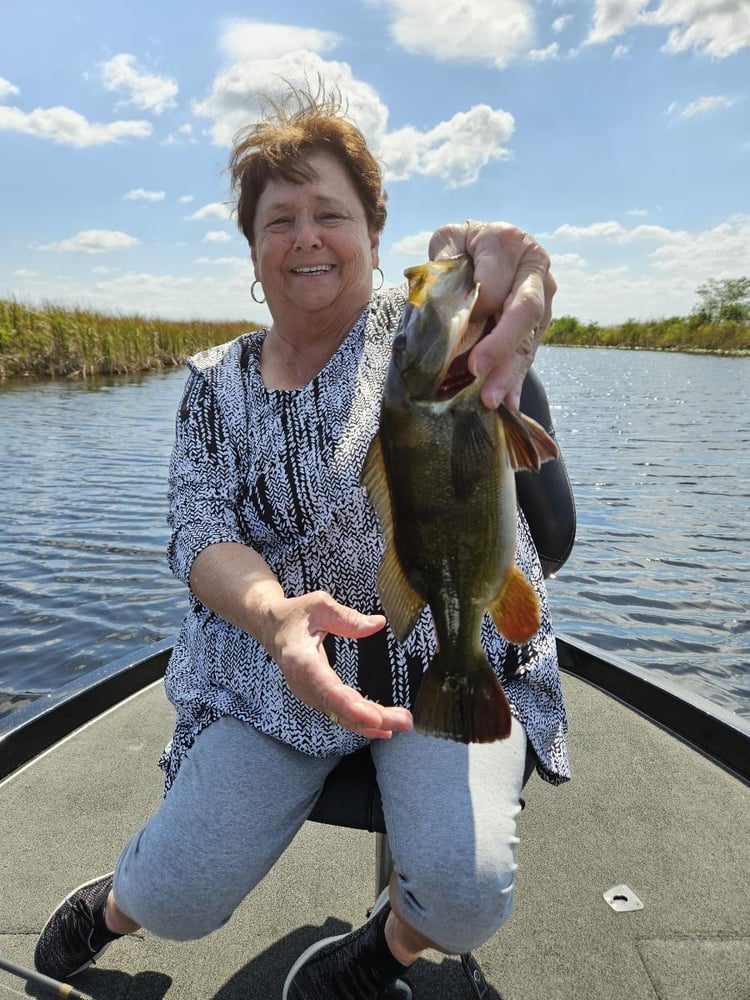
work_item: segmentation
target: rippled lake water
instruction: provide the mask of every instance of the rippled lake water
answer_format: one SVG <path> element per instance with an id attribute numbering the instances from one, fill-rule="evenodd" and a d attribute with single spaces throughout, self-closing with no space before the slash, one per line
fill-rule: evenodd
<path id="1" fill-rule="evenodd" d="M 536 362 L 550 395 L 557 432 L 576 493 L 579 522 L 578 539 L 568 564 L 548 585 L 557 626 L 562 631 L 624 656 L 750 718 L 750 658 L 748 485 L 750 481 L 750 359 L 671 354 L 543 347 Z M 174 635 L 185 607 L 185 592 L 166 570 L 166 475 L 176 409 L 186 374 L 181 370 L 129 379 L 0 386 L 0 552 L 0 712 L 155 640 Z"/>

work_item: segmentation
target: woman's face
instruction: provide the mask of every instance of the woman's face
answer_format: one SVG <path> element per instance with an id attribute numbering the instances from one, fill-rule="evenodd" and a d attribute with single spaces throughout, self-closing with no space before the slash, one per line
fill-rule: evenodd
<path id="1" fill-rule="evenodd" d="M 369 233 L 364 209 L 356 190 L 340 162 L 332 154 L 317 152 L 310 155 L 308 161 L 317 175 L 317 180 L 298 184 L 281 180 L 268 182 L 258 201 L 254 228 L 255 244 L 251 251 L 256 278 L 262 282 L 264 293 L 275 323 L 289 323 L 310 314 L 323 312 L 332 321 L 349 322 L 369 299 L 372 287 L 372 269 L 378 266 L 378 235 Z"/>

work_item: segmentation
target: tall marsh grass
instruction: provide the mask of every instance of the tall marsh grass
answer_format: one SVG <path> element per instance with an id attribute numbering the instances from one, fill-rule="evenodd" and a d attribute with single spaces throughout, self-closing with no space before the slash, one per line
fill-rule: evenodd
<path id="1" fill-rule="evenodd" d="M 24 305 L 14 300 L 0 300 L 0 379 L 20 377 L 45 378 L 74 377 L 114 374 L 128 374 L 181 365 L 185 357 L 207 347 L 233 339 L 241 333 L 255 328 L 255 324 L 244 322 L 172 321 L 144 318 L 136 315 L 115 316 L 47 304 L 37 308 Z"/>

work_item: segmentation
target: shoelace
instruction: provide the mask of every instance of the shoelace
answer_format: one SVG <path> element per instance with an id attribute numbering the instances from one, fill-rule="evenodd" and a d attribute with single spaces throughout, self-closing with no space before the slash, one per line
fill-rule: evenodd
<path id="1" fill-rule="evenodd" d="M 93 947 L 92 940 L 95 928 L 94 916 L 91 907 L 84 898 L 80 897 L 70 905 L 72 911 L 71 918 L 63 922 L 61 928 L 61 934 L 66 949 L 72 951 L 78 951 L 82 946 L 86 948 L 88 955 L 93 956 L 97 949 Z"/>

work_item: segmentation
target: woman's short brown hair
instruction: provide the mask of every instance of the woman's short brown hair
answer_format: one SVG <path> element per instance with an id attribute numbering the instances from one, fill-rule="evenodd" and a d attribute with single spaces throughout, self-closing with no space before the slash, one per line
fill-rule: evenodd
<path id="1" fill-rule="evenodd" d="M 270 109 L 260 121 L 241 130 L 235 137 L 229 165 L 232 187 L 237 199 L 237 223 L 250 245 L 254 245 L 254 223 L 258 200 L 269 180 L 279 179 L 300 184 L 317 178 L 308 161 L 310 153 L 323 151 L 334 155 L 345 168 L 361 200 L 371 234 L 380 234 L 386 222 L 386 195 L 383 189 L 381 170 L 361 131 L 347 116 L 347 110 L 338 91 L 326 91 L 321 83 L 316 94 L 307 89 L 292 86 L 280 101 L 265 97 L 264 104 Z"/>

